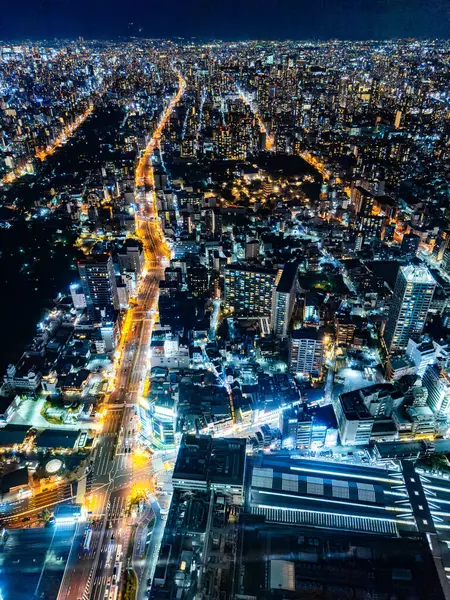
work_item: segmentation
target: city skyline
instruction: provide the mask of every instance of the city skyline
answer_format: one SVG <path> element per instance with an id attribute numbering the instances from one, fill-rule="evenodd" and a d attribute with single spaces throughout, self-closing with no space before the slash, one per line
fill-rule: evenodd
<path id="1" fill-rule="evenodd" d="M 450 236 L 450 133 L 449 116 L 450 40 L 330 41 L 220 41 L 134 37 L 90 40 L 82 35 L 75 38 L 0 43 L 0 307 L 3 339 L 0 351 L 0 600 L 187 600 L 397 598 L 412 600 L 443 600 L 450 596 Z M 222 24 L 232 22 L 232 5 Z"/>

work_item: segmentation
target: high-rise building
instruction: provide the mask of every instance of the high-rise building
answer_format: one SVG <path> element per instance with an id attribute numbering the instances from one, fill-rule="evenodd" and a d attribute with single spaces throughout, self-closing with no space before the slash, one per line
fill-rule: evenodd
<path id="1" fill-rule="evenodd" d="M 355 213 L 356 215 L 369 216 L 371 215 L 374 201 L 373 195 L 366 189 L 360 186 L 356 186 L 358 187 L 354 187 L 351 193 L 351 200 L 353 204 Z"/>
<path id="2" fill-rule="evenodd" d="M 364 239 L 364 238 L 360 231 L 355 238 L 355 243 L 354 248 L 355 252 L 361 251 Z"/>
<path id="3" fill-rule="evenodd" d="M 439 262 L 443 261 L 444 254 L 447 249 L 448 245 L 449 245 L 450 235 L 448 231 L 443 231 L 438 234 L 433 250 L 432 254 L 434 259 Z"/>
<path id="4" fill-rule="evenodd" d="M 293 331 L 289 340 L 289 370 L 294 373 L 301 373 L 310 375 L 314 377 L 319 377 L 322 369 L 324 354 L 324 334 L 315 328 L 306 328 Z"/>
<path id="5" fill-rule="evenodd" d="M 401 246 L 401 255 L 404 260 L 409 261 L 416 257 L 420 242 L 420 238 L 417 236 L 412 234 L 410 235 L 404 235 Z"/>
<path id="6" fill-rule="evenodd" d="M 222 127 L 219 131 L 217 137 L 217 147 L 218 155 L 223 158 L 229 159 L 233 158 L 232 137 L 231 131 L 229 127 Z"/>
<path id="7" fill-rule="evenodd" d="M 287 332 L 294 308 L 296 296 L 297 275 L 298 267 L 297 263 L 288 263 L 285 266 L 277 283 L 273 299 L 271 326 L 276 336 L 283 339 L 287 336 Z"/>
<path id="8" fill-rule="evenodd" d="M 227 307 L 233 309 L 235 317 L 271 317 L 272 301 L 277 271 L 254 265 L 232 264 L 225 267 L 225 302 Z"/>
<path id="9" fill-rule="evenodd" d="M 437 413 L 443 415 L 450 415 L 450 369 L 444 365 L 438 363 L 429 365 L 426 370 L 422 381 L 424 386 L 428 392 L 428 396 L 427 403 L 434 413 Z"/>
<path id="10" fill-rule="evenodd" d="M 353 341 L 354 336 L 356 329 L 356 323 L 352 321 L 350 317 L 346 315 L 339 315 L 336 319 L 336 339 L 338 346 L 344 346 L 351 345 Z"/>
<path id="11" fill-rule="evenodd" d="M 415 373 L 422 378 L 428 365 L 434 363 L 437 359 L 437 358 L 446 354 L 445 348 L 433 341 L 428 341 L 416 342 L 410 338 L 406 350 L 406 356 L 411 360 L 415 367 Z"/>
<path id="12" fill-rule="evenodd" d="M 175 444 L 176 408 L 176 404 L 174 400 L 171 396 L 160 396 L 154 398 L 149 407 L 150 417 L 150 440 L 155 447 L 163 449 L 173 448 Z"/>
<path id="13" fill-rule="evenodd" d="M 116 312 L 120 307 L 113 265 L 111 255 L 107 254 L 93 255 L 78 261 L 78 267 L 82 286 L 86 301 L 88 315 L 93 322 L 98 323 L 106 320 L 109 321 L 114 318 Z"/>
<path id="14" fill-rule="evenodd" d="M 214 234 L 216 229 L 215 214 L 214 210 L 211 208 L 205 211 L 205 221 L 206 231 L 211 234 Z"/>
<path id="15" fill-rule="evenodd" d="M 304 448 L 309 449 L 311 445 L 313 422 L 314 417 L 306 414 L 302 410 L 297 414 L 293 415 L 289 414 L 282 414 L 282 424 L 281 424 L 283 439 L 283 443 L 286 448 Z"/>
<path id="16" fill-rule="evenodd" d="M 283 411 L 280 417 L 280 428 L 282 435 L 282 446 L 288 449 L 304 448 L 308 449 L 314 446 L 323 446 L 326 438 L 328 427 L 319 421 L 316 416 L 308 414 L 301 408 L 300 410 L 292 409 L 289 411 Z"/>
<path id="17" fill-rule="evenodd" d="M 363 234 L 364 240 L 383 239 L 383 235 L 385 219 L 381 216 L 367 215 L 369 216 L 357 216 L 355 223 L 355 230 Z"/>
<path id="18" fill-rule="evenodd" d="M 384 337 L 388 351 L 393 352 L 405 349 L 410 338 L 418 337 L 423 330 L 436 285 L 435 281 L 426 267 L 409 265 L 399 268 L 388 319 L 385 330 Z"/>
<path id="19" fill-rule="evenodd" d="M 450 247 L 447 247 L 443 253 L 442 257 L 443 256 L 441 264 L 442 269 L 446 274 L 450 276 Z"/>

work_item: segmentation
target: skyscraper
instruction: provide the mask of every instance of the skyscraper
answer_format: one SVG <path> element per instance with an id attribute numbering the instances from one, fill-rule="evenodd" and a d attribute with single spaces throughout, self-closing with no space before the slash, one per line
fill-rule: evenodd
<path id="1" fill-rule="evenodd" d="M 87 311 L 90 319 L 95 323 L 113 319 L 115 311 L 119 310 L 120 305 L 118 295 L 112 259 L 109 254 L 103 254 L 90 256 L 78 262 L 78 267 L 84 294 L 86 299 Z"/>
<path id="2" fill-rule="evenodd" d="M 225 303 L 228 308 L 233 308 L 235 317 L 248 317 L 252 318 L 267 317 L 271 316 L 273 292 L 274 292 L 277 271 L 273 269 L 269 269 L 253 265 L 232 264 L 225 267 Z"/>
<path id="3" fill-rule="evenodd" d="M 296 295 L 298 263 L 287 263 L 284 268 L 279 279 L 277 276 L 276 289 L 274 294 L 272 310 L 271 326 L 276 336 L 282 338 L 286 338 L 289 325 L 292 315 L 295 303 Z"/>
<path id="4" fill-rule="evenodd" d="M 443 271 L 448 275 L 450 275 L 450 247 L 449 248 L 448 246 L 442 254 L 442 261 L 441 266 Z"/>
<path id="5" fill-rule="evenodd" d="M 450 412 L 450 375 L 448 367 L 444 364 L 437 363 L 428 365 L 423 378 L 423 386 L 428 390 L 428 396 L 427 403 L 434 413 L 437 413 L 441 415 L 448 415 Z"/>
<path id="6" fill-rule="evenodd" d="M 291 372 L 296 373 L 308 374 L 315 377 L 319 377 L 322 369 L 324 357 L 324 336 L 322 332 L 312 327 L 293 331 L 289 340 L 289 368 Z"/>
<path id="7" fill-rule="evenodd" d="M 435 281 L 426 267 L 409 265 L 399 268 L 384 337 L 388 351 L 393 352 L 405 349 L 409 339 L 419 336 L 423 330 L 436 285 Z"/>

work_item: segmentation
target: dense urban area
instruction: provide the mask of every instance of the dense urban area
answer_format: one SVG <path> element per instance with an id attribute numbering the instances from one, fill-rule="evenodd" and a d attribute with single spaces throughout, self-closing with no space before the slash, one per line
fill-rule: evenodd
<path id="1" fill-rule="evenodd" d="M 450 594 L 450 42 L 414 40 L 383 42 L 198 42 L 136 39 L 106 42 L 80 40 L 0 44 L 0 264 L 2 329 L 0 411 L 0 600 L 103 600 L 442 600 Z"/>

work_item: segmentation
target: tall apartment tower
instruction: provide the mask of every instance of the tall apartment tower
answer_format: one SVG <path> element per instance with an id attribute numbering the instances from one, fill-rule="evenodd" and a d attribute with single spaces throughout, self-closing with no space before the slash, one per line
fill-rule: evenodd
<path id="1" fill-rule="evenodd" d="M 271 322 L 271 328 L 276 336 L 283 339 L 287 337 L 288 328 L 293 312 L 296 296 L 298 263 L 287 263 L 276 282 L 276 286 L 273 299 Z"/>
<path id="2" fill-rule="evenodd" d="M 409 339 L 420 336 L 423 330 L 436 285 L 435 281 L 426 267 L 409 265 L 400 268 L 398 273 L 387 323 L 384 335 L 385 342 L 389 352 L 404 350 L 407 346 Z"/>
<path id="3" fill-rule="evenodd" d="M 115 311 L 119 310 L 120 306 L 113 265 L 111 255 L 107 254 L 93 255 L 78 262 L 78 268 L 81 280 L 81 283 L 86 300 L 87 311 L 90 318 L 94 323 L 99 323 L 106 320 L 112 320 L 114 316 Z"/>
<path id="4" fill-rule="evenodd" d="M 305 328 L 292 331 L 289 340 L 289 370 L 294 373 L 307 374 L 318 378 L 321 374 L 324 358 L 324 354 L 325 350 L 323 333 L 314 328 Z"/>
<path id="5" fill-rule="evenodd" d="M 448 416 L 450 413 L 450 370 L 445 364 L 437 363 L 428 365 L 423 378 L 423 386 L 427 389 L 428 393 L 427 403 L 433 412 L 442 415 Z"/>
<path id="6" fill-rule="evenodd" d="M 276 270 L 248 264 L 230 264 L 225 267 L 225 303 L 226 307 L 233 309 L 235 317 L 239 318 L 243 317 L 250 318 L 271 317 L 273 297 L 277 272 Z"/>

